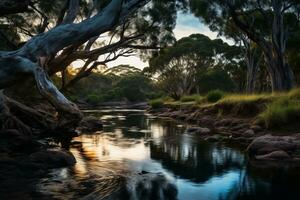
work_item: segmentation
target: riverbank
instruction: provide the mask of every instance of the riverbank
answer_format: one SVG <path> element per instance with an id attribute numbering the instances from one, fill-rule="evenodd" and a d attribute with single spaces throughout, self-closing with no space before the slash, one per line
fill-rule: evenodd
<path id="1" fill-rule="evenodd" d="M 254 160 L 283 161 L 300 162 L 300 131 L 299 125 L 300 115 L 299 89 L 289 93 L 285 93 L 272 95 L 228 95 L 221 98 L 213 103 L 208 102 L 204 97 L 197 97 L 195 96 L 188 101 L 174 101 L 167 99 L 160 104 L 157 103 L 148 111 L 158 117 L 180 120 L 190 124 L 190 128 L 185 131 L 189 134 L 196 134 L 200 136 L 205 140 L 213 142 L 227 142 L 243 146 L 249 155 Z"/>

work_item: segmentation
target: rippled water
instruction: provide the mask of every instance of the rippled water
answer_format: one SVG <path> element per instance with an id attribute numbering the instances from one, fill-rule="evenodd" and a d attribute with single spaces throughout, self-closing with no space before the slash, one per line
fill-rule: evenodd
<path id="1" fill-rule="evenodd" d="M 70 144 L 62 144 L 68 147 L 77 159 L 77 163 L 74 167 L 53 170 L 47 178 L 42 179 L 38 185 L 38 191 L 52 199 L 152 199 L 205 200 L 254 199 L 285 199 L 300 199 L 300 169 L 289 165 L 274 166 L 269 164 L 259 165 L 247 161 L 243 152 L 237 148 L 231 148 L 224 144 L 206 143 L 196 136 L 184 134 L 186 125 L 169 120 L 156 119 L 138 110 L 104 110 L 100 111 L 90 111 L 89 113 L 101 118 L 105 124 L 104 131 L 91 134 L 84 134 L 72 140 Z M 152 194 L 160 188 L 165 188 L 162 193 Z M 165 191 L 171 191 L 167 195 Z"/>

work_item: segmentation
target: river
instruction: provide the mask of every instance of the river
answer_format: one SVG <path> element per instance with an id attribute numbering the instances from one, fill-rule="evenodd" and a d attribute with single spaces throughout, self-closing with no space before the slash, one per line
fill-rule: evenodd
<path id="1" fill-rule="evenodd" d="M 69 148 L 76 158 L 77 163 L 74 167 L 57 169 L 51 171 L 48 177 L 41 179 L 37 185 L 38 192 L 52 199 L 118 199 L 122 200 L 149 199 L 210 200 L 227 200 L 240 199 L 259 200 L 276 199 L 293 200 L 300 199 L 300 191 L 299 187 L 300 173 L 299 168 L 288 165 L 279 165 L 269 164 L 259 165 L 249 162 L 241 148 L 231 147 L 227 144 L 211 143 L 202 140 L 195 135 L 190 135 L 183 133 L 187 125 L 171 120 L 155 118 L 141 110 L 106 109 L 99 111 L 86 111 L 87 113 L 100 118 L 105 125 L 103 131 L 90 134 L 82 134 L 66 144 L 61 144 Z M 164 191 L 153 194 L 157 188 L 166 188 Z"/>

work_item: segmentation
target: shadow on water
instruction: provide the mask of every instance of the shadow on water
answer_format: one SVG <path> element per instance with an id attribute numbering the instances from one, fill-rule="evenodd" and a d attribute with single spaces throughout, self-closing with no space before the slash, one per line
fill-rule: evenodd
<path id="1" fill-rule="evenodd" d="M 300 176 L 299 168 L 291 166 L 278 166 L 258 165 L 254 163 L 249 163 L 241 150 L 229 147 L 223 144 L 206 143 L 196 136 L 184 134 L 185 125 L 173 121 L 157 119 L 137 110 L 106 110 L 101 112 L 95 111 L 89 112 L 104 121 L 104 131 L 91 134 L 83 134 L 64 144 L 76 157 L 77 163 L 74 167 L 53 170 L 47 178 L 41 179 L 38 185 L 39 193 L 52 199 L 102 199 L 106 200 L 110 199 L 131 200 L 139 199 L 148 200 L 172 199 L 187 200 L 225 200 L 238 199 L 243 200 L 288 199 L 298 199 L 300 192 L 298 183 Z"/>

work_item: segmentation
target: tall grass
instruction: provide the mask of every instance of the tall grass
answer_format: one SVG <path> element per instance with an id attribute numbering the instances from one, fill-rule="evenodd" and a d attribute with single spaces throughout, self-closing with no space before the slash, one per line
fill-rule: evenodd
<path id="1" fill-rule="evenodd" d="M 300 120 L 300 103 L 298 100 L 292 99 L 288 96 L 286 96 L 278 99 L 267 105 L 266 110 L 262 113 L 260 114 L 259 118 L 265 123 L 266 127 L 271 129 L 275 128 L 279 128 L 285 125 L 291 124 Z"/>
<path id="2" fill-rule="evenodd" d="M 162 108 L 164 105 L 164 104 L 169 103 L 175 101 L 170 97 L 162 97 L 157 99 L 151 100 L 149 101 L 149 105 L 154 109 Z"/>
<path id="3" fill-rule="evenodd" d="M 252 103 L 250 102 L 255 102 L 261 100 L 273 100 L 271 99 L 276 98 L 276 95 L 268 94 L 228 94 L 219 102 L 222 103 L 232 103 L 247 102 Z"/>
<path id="4" fill-rule="evenodd" d="M 197 102 L 204 98 L 205 97 L 196 94 L 194 95 L 190 95 L 181 97 L 180 100 L 182 102 Z"/>

